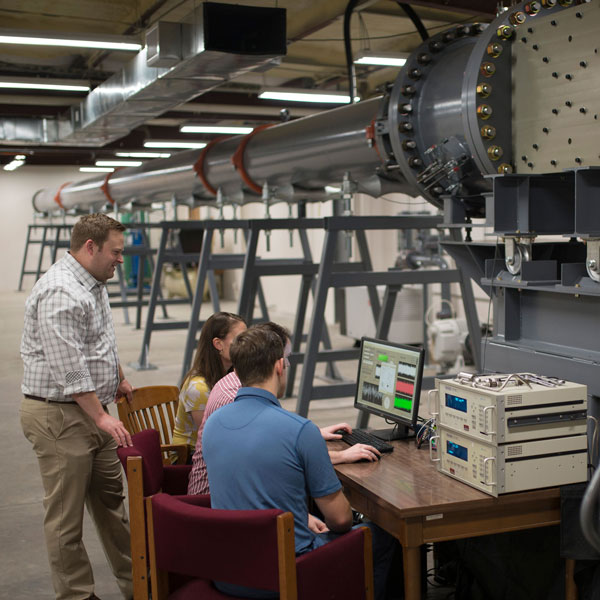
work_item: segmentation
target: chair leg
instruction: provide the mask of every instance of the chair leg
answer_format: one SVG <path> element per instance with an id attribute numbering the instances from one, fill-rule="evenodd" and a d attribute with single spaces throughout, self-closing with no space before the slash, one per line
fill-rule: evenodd
<path id="1" fill-rule="evenodd" d="M 143 485 L 142 476 L 142 457 L 129 457 L 127 463 L 127 475 L 129 498 L 129 513 L 131 536 L 132 575 L 134 600 L 148 600 L 149 596 L 148 587 L 148 568 L 146 534 L 146 525 L 144 517 Z"/>
<path id="2" fill-rule="evenodd" d="M 146 506 L 147 524 L 150 570 L 151 574 L 152 600 L 167 600 L 169 590 L 168 583 L 168 574 L 158 569 L 156 563 L 153 520 L 152 507 L 152 497 L 146 498 Z"/>

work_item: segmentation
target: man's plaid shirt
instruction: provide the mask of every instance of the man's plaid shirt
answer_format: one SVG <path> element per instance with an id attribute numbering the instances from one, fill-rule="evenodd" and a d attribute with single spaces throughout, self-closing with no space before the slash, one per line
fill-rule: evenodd
<path id="1" fill-rule="evenodd" d="M 105 285 L 99 282 L 81 265 L 70 254 L 66 254 L 45 273 L 36 283 L 26 303 L 21 352 L 24 365 L 23 393 L 58 401 L 71 401 L 72 394 L 95 391 L 101 403 L 106 404 L 114 400 L 119 381 L 119 367 L 113 321 Z"/>

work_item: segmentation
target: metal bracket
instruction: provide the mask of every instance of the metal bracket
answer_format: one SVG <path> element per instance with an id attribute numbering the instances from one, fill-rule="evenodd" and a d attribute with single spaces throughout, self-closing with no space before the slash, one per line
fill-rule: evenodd
<path id="1" fill-rule="evenodd" d="M 532 252 L 532 244 L 534 237 L 505 237 L 504 241 L 505 245 L 505 264 L 508 271 L 513 275 L 518 275 L 521 271 L 523 263 L 531 260 Z"/>
<path id="2" fill-rule="evenodd" d="M 600 239 L 588 239 L 586 246 L 587 250 L 586 261 L 586 270 L 591 279 L 597 282 L 600 282 Z"/>

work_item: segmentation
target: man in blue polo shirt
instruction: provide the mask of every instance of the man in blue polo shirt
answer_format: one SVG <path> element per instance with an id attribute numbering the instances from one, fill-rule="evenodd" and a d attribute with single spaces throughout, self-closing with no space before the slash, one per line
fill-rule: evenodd
<path id="1" fill-rule="evenodd" d="M 213 508 L 244 510 L 278 508 L 294 514 L 296 553 L 303 554 L 331 541 L 331 535 L 347 532 L 352 526 L 352 512 L 329 458 L 326 445 L 317 427 L 311 421 L 283 409 L 277 400 L 285 392 L 288 363 L 280 337 L 265 328 L 251 328 L 237 337 L 230 349 L 230 356 L 243 387 L 238 391 L 235 401 L 212 414 L 205 424 L 202 440 Z M 375 592 L 376 599 L 385 599 L 385 583 L 395 540 L 373 525 Z M 314 499 L 325 520 L 325 526 L 309 528 L 307 494 Z M 217 587 L 224 592 L 245 597 L 269 597 L 265 592 L 219 583 Z"/>

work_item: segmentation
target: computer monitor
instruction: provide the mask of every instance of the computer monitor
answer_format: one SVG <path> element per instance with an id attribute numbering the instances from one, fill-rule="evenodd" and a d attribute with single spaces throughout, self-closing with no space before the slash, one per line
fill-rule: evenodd
<path id="1" fill-rule="evenodd" d="M 415 431 L 418 417 L 424 358 L 424 350 L 420 348 L 372 338 L 362 337 L 361 342 L 360 357 L 358 369 L 357 384 L 354 406 L 359 409 L 384 418 L 389 422 L 395 424 L 393 428 L 370 432 L 384 440 L 401 439 L 410 435 L 410 430 Z"/>

